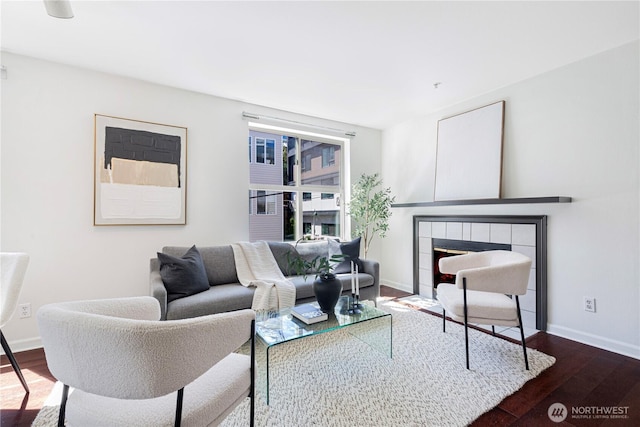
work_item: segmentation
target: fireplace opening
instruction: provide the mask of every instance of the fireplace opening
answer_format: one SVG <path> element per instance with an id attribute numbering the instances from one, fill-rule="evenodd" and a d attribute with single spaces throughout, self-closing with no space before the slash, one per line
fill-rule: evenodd
<path id="1" fill-rule="evenodd" d="M 439 260 L 444 257 L 460 255 L 472 252 L 478 252 L 492 250 L 511 250 L 511 245 L 507 244 L 488 243 L 484 242 L 468 241 L 445 239 L 437 239 L 433 238 L 433 288 L 432 292 L 434 300 L 437 295 L 437 286 L 441 283 L 455 283 L 456 278 L 456 274 L 450 274 L 442 273 L 439 268 Z"/>
<path id="2" fill-rule="evenodd" d="M 445 257 L 465 254 L 469 252 L 467 251 L 452 250 L 444 248 L 439 248 L 434 247 L 433 252 L 433 258 L 434 262 L 433 269 L 433 277 L 434 289 L 437 288 L 437 284 L 442 283 L 455 283 L 456 275 L 452 274 L 442 273 L 439 268 L 439 260 Z"/>

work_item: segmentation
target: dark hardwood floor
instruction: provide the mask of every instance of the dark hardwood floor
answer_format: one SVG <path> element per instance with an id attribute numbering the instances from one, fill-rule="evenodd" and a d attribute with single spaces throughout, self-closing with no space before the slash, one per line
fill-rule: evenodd
<path id="1" fill-rule="evenodd" d="M 640 426 L 640 360 L 635 359 L 545 333 L 541 332 L 527 339 L 527 347 L 541 351 L 556 358 L 556 363 L 537 377 L 525 384 L 521 390 L 506 398 L 496 407 L 483 415 L 471 425 L 476 427 L 493 426 L 612 426 L 616 427 Z M 562 403 L 567 409 L 567 418 L 562 422 L 553 422 L 548 415 L 549 407 L 556 403 Z M 626 418 L 606 418 L 594 412 L 613 411 L 626 412 Z M 386 287 L 381 294 L 391 298 L 398 298 L 409 294 Z M 591 418 L 587 418 L 587 411 L 594 413 Z M 582 413 L 572 416 L 573 409 Z"/>
<path id="2" fill-rule="evenodd" d="M 2 354 L 0 373 L 0 427 L 25 427 L 30 426 L 50 393 L 56 381 L 49 371 L 47 367 L 43 349 L 35 349 L 14 354 L 30 389 L 30 393 L 26 394 L 7 357 Z"/>
<path id="3" fill-rule="evenodd" d="M 521 390 L 508 397 L 497 406 L 474 422 L 472 426 L 601 426 L 612 427 L 640 426 L 640 360 L 627 357 L 544 333 L 539 333 L 527 339 L 527 346 L 556 357 L 557 362 L 536 378 L 526 383 Z M 0 374 L 0 427 L 17 427 L 30 426 L 56 382 L 48 370 L 42 348 L 15 354 L 31 390 L 30 395 L 25 393 L 6 356 L 2 356 Z M 548 415 L 549 407 L 555 403 L 562 403 L 569 411 L 568 417 L 561 423 L 552 422 Z M 404 292 L 382 286 L 381 291 L 382 296 L 390 299 L 410 295 Z M 594 413 L 611 410 L 626 412 L 626 418 L 607 419 Z M 584 418 L 586 410 L 593 412 L 591 419 L 575 417 L 571 415 L 572 408 L 581 411 Z M 428 421 L 422 425 L 428 426 Z"/>

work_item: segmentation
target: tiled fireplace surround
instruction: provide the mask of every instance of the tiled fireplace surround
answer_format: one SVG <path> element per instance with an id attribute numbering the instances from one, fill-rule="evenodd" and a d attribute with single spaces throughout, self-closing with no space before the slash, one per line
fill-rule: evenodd
<path id="1" fill-rule="evenodd" d="M 415 215 L 413 224 L 414 244 L 414 293 L 429 298 L 435 297 L 433 286 L 433 239 L 446 239 L 443 243 L 450 239 L 455 244 L 470 242 L 475 246 L 485 243 L 510 245 L 512 251 L 523 253 L 533 260 L 527 293 L 520 297 L 523 325 L 528 330 L 546 330 L 546 216 L 477 216 Z"/>

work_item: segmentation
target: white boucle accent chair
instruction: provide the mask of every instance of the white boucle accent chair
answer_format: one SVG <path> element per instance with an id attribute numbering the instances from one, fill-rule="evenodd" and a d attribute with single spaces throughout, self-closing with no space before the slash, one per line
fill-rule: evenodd
<path id="1" fill-rule="evenodd" d="M 455 321 L 463 322 L 465 327 L 466 366 L 469 370 L 469 352 L 468 323 L 491 325 L 495 336 L 495 325 L 508 326 L 518 326 L 520 330 L 526 370 L 529 370 L 528 360 L 518 296 L 526 293 L 532 262 L 530 258 L 517 252 L 498 250 L 479 252 L 441 258 L 439 262 L 440 272 L 448 274 L 456 274 L 456 284 L 440 283 L 437 287 L 437 298 L 443 308 L 443 332 L 446 332 L 446 313 Z"/>
<path id="2" fill-rule="evenodd" d="M 0 329 L 10 320 L 17 307 L 19 297 L 29 261 L 29 256 L 25 253 L 14 253 L 5 252 L 0 253 L 1 267 L 1 275 L 0 290 L 2 298 L 0 304 Z M 1 345 L 19 379 L 21 382 L 26 393 L 30 392 L 27 384 L 19 366 L 4 336 L 0 330 L 0 337 Z"/>
<path id="3" fill-rule="evenodd" d="M 160 305 L 154 297 L 138 297 L 70 302 L 45 305 L 38 310 L 37 318 L 49 370 L 64 385 L 58 425 L 75 426 L 141 427 L 180 426 L 216 426 L 246 397 L 251 398 L 248 424 L 254 426 L 254 348 L 255 314 L 251 309 L 171 321 L 160 321 Z M 251 341 L 251 356 L 232 353 L 247 341 Z"/>

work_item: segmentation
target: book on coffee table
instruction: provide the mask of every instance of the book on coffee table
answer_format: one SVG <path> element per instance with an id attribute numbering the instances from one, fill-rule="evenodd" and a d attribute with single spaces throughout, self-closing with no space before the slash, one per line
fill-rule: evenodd
<path id="1" fill-rule="evenodd" d="M 311 324 L 323 321 L 328 319 L 328 314 L 321 311 L 321 309 L 316 305 L 312 303 L 307 303 L 296 306 L 291 309 L 291 314 L 296 318 L 302 321 L 307 324 Z"/>

